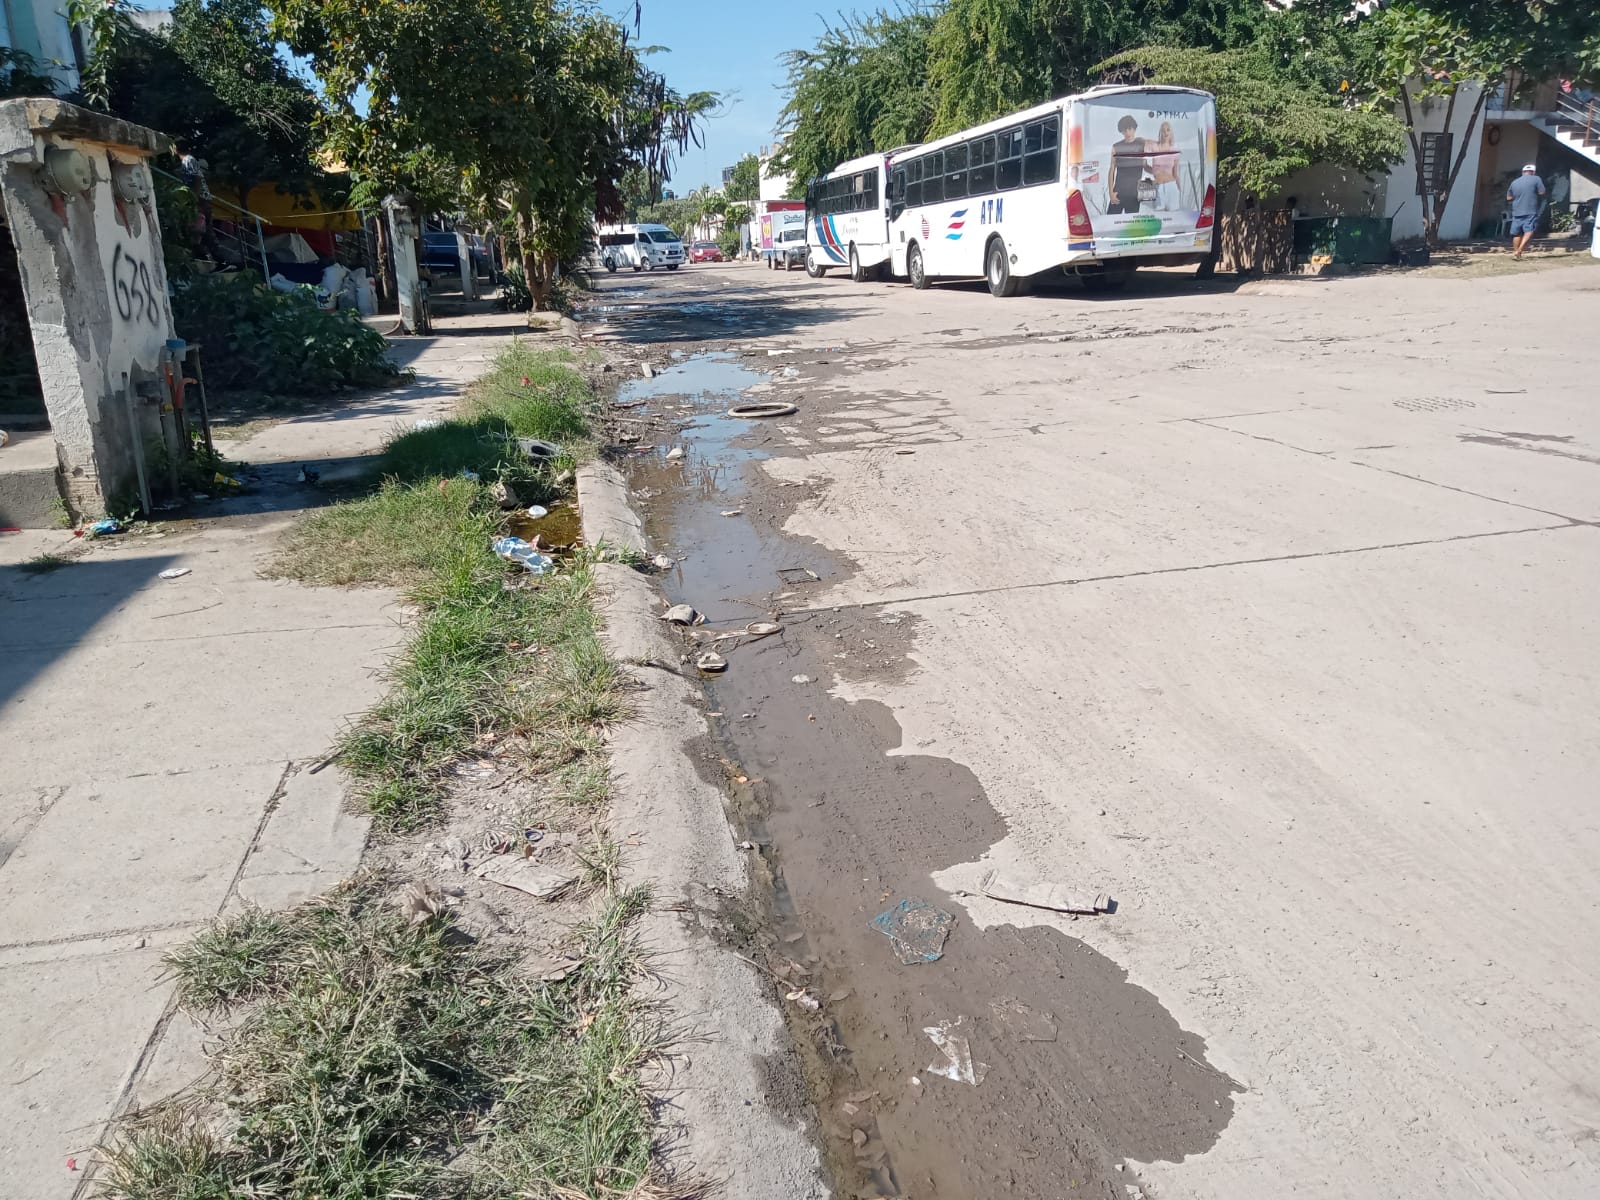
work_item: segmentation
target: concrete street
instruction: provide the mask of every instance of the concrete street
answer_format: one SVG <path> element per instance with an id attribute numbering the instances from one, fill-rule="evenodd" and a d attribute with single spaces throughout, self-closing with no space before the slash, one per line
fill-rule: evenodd
<path id="1" fill-rule="evenodd" d="M 978 286 L 916 291 L 739 265 L 605 281 L 609 337 L 642 347 L 753 352 L 745 364 L 774 376 L 761 399 L 792 399 L 798 416 L 744 427 L 743 459 L 692 427 L 683 436 L 693 488 L 649 500 L 674 462 L 651 468 L 648 507 L 656 541 L 685 557 L 673 594 L 738 623 L 780 607 L 792 639 L 734 652 L 728 675 L 711 686 L 730 746 L 768 789 L 768 821 L 819 992 L 851 991 L 835 1007 L 856 1088 L 874 1089 L 879 1138 L 904 1195 L 1585 1197 L 1600 1194 L 1600 263 L 1465 279 L 1445 270 L 1204 289 L 1174 275 L 1142 280 L 1123 295 L 992 299 Z M 958 918 L 943 960 L 901 968 L 864 921 L 902 895 L 921 894 Z M 1078 920 L 964 894 L 986 873 L 1107 891 L 1115 912 Z M 920 1029 L 961 1014 L 975 1025 L 972 1055 L 992 1065 L 978 1086 L 927 1077 L 939 1054 Z M 1017 1042 L 1005 1015 L 1051 1014 L 1048 1034 Z M 786 562 L 819 567 L 820 585 L 777 571 Z"/>
<path id="2" fill-rule="evenodd" d="M 297 510 L 317 497 L 291 483 L 300 461 L 353 469 L 350 459 L 374 453 L 397 423 L 443 411 L 514 329 L 516 317 L 443 321 L 440 336 L 396 343 L 395 357 L 416 367 L 416 381 L 378 397 L 272 427 L 244 443 L 218 443 L 225 455 L 263 467 L 261 487 L 160 527 L 85 544 L 62 532 L 0 536 L 0 1014 L 0 1198 L 54 1200 L 84 1194 L 88 1155 L 113 1113 L 187 1083 L 198 1073 L 200 1032 L 171 1010 L 171 987 L 161 976 L 161 954 L 233 903 L 288 904 L 325 890 L 355 867 L 366 839 L 366 822 L 343 811 L 339 771 L 312 772 L 343 724 L 380 695 L 380 671 L 400 636 L 397 598 L 388 591 L 315 589 L 258 578 L 258 565 Z M 33 574 L 20 565 L 45 552 L 77 556 L 56 570 Z M 158 573 L 175 566 L 192 572 L 169 582 Z"/>

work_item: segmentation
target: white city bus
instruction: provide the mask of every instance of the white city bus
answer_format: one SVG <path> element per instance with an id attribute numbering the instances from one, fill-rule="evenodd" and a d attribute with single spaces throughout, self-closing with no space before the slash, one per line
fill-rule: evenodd
<path id="1" fill-rule="evenodd" d="M 1082 276 L 1087 287 L 1109 288 L 1123 283 L 1137 265 L 1177 265 L 1200 262 L 1210 250 L 1215 216 L 1216 129 L 1214 97 L 1186 87 L 1104 87 L 1064 97 L 917 147 L 914 155 L 895 155 L 890 185 L 891 271 L 922 289 L 934 278 L 983 276 L 994 296 L 1014 296 L 1030 278 L 1057 269 Z"/>
<path id="2" fill-rule="evenodd" d="M 892 158 L 912 148 L 905 147 L 885 153 L 875 153 L 841 163 L 831 171 L 810 182 L 806 191 L 807 272 L 814 278 L 824 275 L 830 267 L 847 266 L 852 280 L 859 282 L 877 276 L 889 257 L 887 182 Z"/>

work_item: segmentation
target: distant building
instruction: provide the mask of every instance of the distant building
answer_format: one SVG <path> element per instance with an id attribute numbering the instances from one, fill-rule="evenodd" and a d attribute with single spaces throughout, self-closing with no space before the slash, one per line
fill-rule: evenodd
<path id="1" fill-rule="evenodd" d="M 774 172 L 771 167 L 771 161 L 781 148 L 781 142 L 768 147 L 762 147 L 759 156 L 759 200 L 765 201 L 786 199 L 792 184 L 791 176 L 785 173 Z"/>
<path id="2" fill-rule="evenodd" d="M 721 173 L 721 185 L 724 190 L 730 185 L 735 169 L 733 166 L 723 167 Z"/>
<path id="3" fill-rule="evenodd" d="M 56 79 L 59 91 L 64 93 L 76 91 L 80 85 L 80 73 L 83 61 L 82 40 L 75 32 L 66 10 L 66 0 L 0 0 L 0 44 L 31 56 L 45 70 Z"/>

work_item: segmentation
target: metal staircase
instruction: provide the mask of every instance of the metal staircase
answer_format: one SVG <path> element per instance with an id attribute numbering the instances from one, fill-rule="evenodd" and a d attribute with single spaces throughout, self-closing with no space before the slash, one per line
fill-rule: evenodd
<path id="1" fill-rule="evenodd" d="M 1557 97 L 1553 111 L 1540 113 L 1534 122 L 1543 132 L 1596 166 L 1600 168 L 1600 99 L 1580 101 L 1562 93 Z"/>

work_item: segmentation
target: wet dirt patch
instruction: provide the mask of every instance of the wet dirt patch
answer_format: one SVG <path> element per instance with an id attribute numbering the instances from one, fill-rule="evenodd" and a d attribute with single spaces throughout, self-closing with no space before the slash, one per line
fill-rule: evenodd
<path id="1" fill-rule="evenodd" d="M 709 622 L 684 634 L 683 658 L 690 659 L 715 636 L 760 617 L 780 621 L 781 635 L 723 645 L 730 669 L 705 681 L 717 737 L 715 769 L 722 771 L 736 833 L 758 856 L 772 927 L 749 940 L 791 1023 L 820 1120 L 824 1147 L 841 1196 L 1123 1196 L 1135 1177 L 1123 1160 L 1174 1160 L 1210 1149 L 1230 1118 L 1236 1084 L 1206 1064 L 1204 1041 L 1181 1028 L 1152 993 L 1131 984 L 1118 964 L 1052 927 L 1021 923 L 979 930 L 931 879 L 938 871 L 980 859 L 1008 830 L 968 767 L 906 747 L 891 709 L 873 701 L 848 702 L 828 694 L 836 674 L 895 682 L 909 675 L 917 622 L 901 614 L 819 609 L 815 597 L 853 567 L 814 542 L 783 535 L 782 524 L 809 489 L 781 486 L 761 472 L 770 423 L 728 419 L 725 409 L 766 377 L 727 355 L 705 355 L 625 386 L 618 399 L 678 422 L 675 441 L 630 454 L 625 463 L 653 544 L 681 561 L 662 578 L 669 601 L 693 604 Z M 956 917 L 941 959 L 905 966 L 870 921 L 903 899 L 926 900 Z M 930 1072 L 947 1059 L 925 1030 L 959 1027 L 982 1080 L 975 1085 Z"/>

